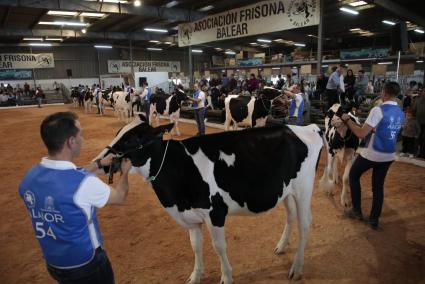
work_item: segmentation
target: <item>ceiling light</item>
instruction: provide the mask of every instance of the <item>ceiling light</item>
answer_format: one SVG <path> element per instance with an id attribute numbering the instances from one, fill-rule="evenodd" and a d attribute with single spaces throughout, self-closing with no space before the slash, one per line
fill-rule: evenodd
<path id="1" fill-rule="evenodd" d="M 63 41 L 63 39 L 61 38 L 47 38 L 44 40 L 49 41 Z"/>
<path id="2" fill-rule="evenodd" d="M 148 28 L 144 28 L 145 31 L 154 32 L 162 33 L 166 33 L 169 31 L 164 29 Z"/>
<path id="3" fill-rule="evenodd" d="M 171 42 L 167 41 L 163 43 L 166 44 L 171 45 L 173 43 Z"/>
<path id="4" fill-rule="evenodd" d="M 301 43 L 294 43 L 295 46 L 303 47 L 307 46 L 305 44 Z"/>
<path id="5" fill-rule="evenodd" d="M 273 70 L 280 70 L 282 68 L 278 67 L 272 67 Z"/>
<path id="6" fill-rule="evenodd" d="M 320 67 L 325 68 L 329 66 L 330 65 L 325 64 Z"/>
<path id="7" fill-rule="evenodd" d="M 207 5 L 209 6 L 206 6 L 202 8 L 198 9 L 198 11 L 203 12 L 209 11 L 210 10 L 214 8 L 215 7 L 211 5 Z"/>
<path id="8" fill-rule="evenodd" d="M 417 60 L 416 63 L 423 63 L 425 61 L 421 60 Z"/>
<path id="9" fill-rule="evenodd" d="M 381 22 L 389 25 L 394 25 L 397 23 L 388 20 L 384 20 Z"/>
<path id="10" fill-rule="evenodd" d="M 94 13 L 88 12 L 84 12 L 80 14 L 80 16 L 85 17 L 100 17 L 98 18 L 105 16 L 105 14 L 103 13 Z"/>
<path id="11" fill-rule="evenodd" d="M 213 48 L 217 51 L 222 51 L 224 49 L 220 48 Z"/>
<path id="12" fill-rule="evenodd" d="M 254 43 L 250 43 L 250 45 L 258 45 L 258 43 L 252 42 Z"/>
<path id="13" fill-rule="evenodd" d="M 88 23 L 78 22 L 70 22 L 58 21 L 50 22 L 42 21 L 37 24 L 44 25 L 52 25 L 69 26 L 86 26 L 90 25 Z"/>
<path id="14" fill-rule="evenodd" d="M 52 15 L 69 16 L 75 16 L 79 13 L 75 11 L 57 11 L 51 10 L 47 12 L 48 15 Z"/>
<path id="15" fill-rule="evenodd" d="M 129 2 L 125 0 L 103 0 L 100 2 L 109 3 L 115 3 L 126 4 Z"/>
<path id="16" fill-rule="evenodd" d="M 279 42 L 283 41 L 283 39 L 275 39 L 272 41 Z"/>
<path id="17" fill-rule="evenodd" d="M 147 50 L 154 51 L 161 51 L 164 49 L 160 48 L 147 48 Z"/>
<path id="18" fill-rule="evenodd" d="M 202 53 L 203 51 L 199 49 L 192 49 L 192 52 L 195 53 Z"/>
<path id="19" fill-rule="evenodd" d="M 233 51 L 226 51 L 225 54 L 230 55 L 234 55 L 237 53 Z"/>
<path id="20" fill-rule="evenodd" d="M 266 48 L 268 48 L 270 46 L 266 44 L 262 44 L 261 47 Z"/>
<path id="21" fill-rule="evenodd" d="M 114 48 L 110 45 L 94 45 L 95 48 L 107 49 L 111 49 Z"/>
<path id="22" fill-rule="evenodd" d="M 43 41 L 43 38 L 23 38 L 24 41 Z"/>
<path id="23" fill-rule="evenodd" d="M 394 62 L 378 62 L 379 65 L 389 65 L 393 63 Z"/>
<path id="24" fill-rule="evenodd" d="M 167 8 L 170 8 L 175 6 L 179 4 L 179 2 L 177 1 L 172 1 L 168 3 L 164 6 Z"/>
<path id="25" fill-rule="evenodd" d="M 30 46 L 47 46 L 45 47 L 49 46 L 53 46 L 52 45 L 51 43 L 29 43 Z"/>
<path id="26" fill-rule="evenodd" d="M 139 0 L 135 0 L 133 4 L 134 4 L 135 7 L 140 7 L 141 5 L 141 1 Z"/>
<path id="27" fill-rule="evenodd" d="M 424 30 L 418 29 L 413 30 L 418 33 L 419 33 L 423 34 L 424 32 Z"/>
<path id="28" fill-rule="evenodd" d="M 84 34 L 86 34 L 87 30 L 85 28 L 80 31 Z"/>
<path id="29" fill-rule="evenodd" d="M 257 39 L 258 42 L 270 43 L 273 41 L 266 39 Z"/>
<path id="30" fill-rule="evenodd" d="M 350 29 L 351 32 L 360 31 L 361 31 L 361 28 L 354 28 Z"/>
<path id="31" fill-rule="evenodd" d="M 149 40 L 150 43 L 160 43 L 160 41 L 156 40 Z"/>
<path id="32" fill-rule="evenodd" d="M 354 7 L 365 5 L 368 3 L 364 1 L 356 1 L 348 4 L 351 6 Z"/>
<path id="33" fill-rule="evenodd" d="M 357 15 L 360 13 L 357 11 L 349 8 L 343 7 L 342 7 L 338 9 L 340 9 L 340 10 L 346 13 L 348 13 L 353 15 Z"/>

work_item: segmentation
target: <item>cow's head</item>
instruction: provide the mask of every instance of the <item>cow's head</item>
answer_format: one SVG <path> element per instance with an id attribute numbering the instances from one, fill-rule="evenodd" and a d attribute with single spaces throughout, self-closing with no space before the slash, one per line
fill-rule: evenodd
<path id="1" fill-rule="evenodd" d="M 280 90 L 270 87 L 264 87 L 264 89 L 260 91 L 260 97 L 266 100 L 270 100 L 270 101 L 274 99 L 282 94 Z"/>
<path id="2" fill-rule="evenodd" d="M 149 150 L 156 142 L 161 142 L 163 134 L 170 131 L 174 125 L 173 123 L 156 127 L 156 128 L 151 127 L 147 122 L 145 117 L 143 114 L 139 114 L 133 121 L 119 130 L 116 136 L 112 141 L 95 159 L 103 158 L 109 154 L 112 153 L 116 155 L 115 161 L 111 167 L 104 167 L 105 173 L 111 172 L 112 174 L 119 170 L 119 166 L 122 158 L 128 158 L 131 160 L 134 167 L 140 167 L 145 164 L 150 155 Z"/>
<path id="3" fill-rule="evenodd" d="M 354 144 L 358 143 L 358 139 L 341 119 L 343 113 L 349 114 L 351 120 L 356 123 L 360 124 L 359 118 L 351 112 L 353 105 L 349 104 L 343 106 L 339 104 L 334 104 L 328 111 L 326 115 L 325 122 L 326 132 L 328 136 L 327 139 L 334 144 L 335 144 L 333 148 L 338 148 L 342 147 L 347 139 L 352 140 Z"/>
<path id="4" fill-rule="evenodd" d="M 175 89 L 175 94 L 177 98 L 178 102 L 182 102 L 183 101 L 188 100 L 188 98 L 186 94 L 183 90 L 184 89 L 178 88 Z"/>

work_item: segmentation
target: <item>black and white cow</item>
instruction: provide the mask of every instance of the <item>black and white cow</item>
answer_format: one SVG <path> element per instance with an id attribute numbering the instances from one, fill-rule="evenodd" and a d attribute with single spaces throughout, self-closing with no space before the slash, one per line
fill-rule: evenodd
<path id="1" fill-rule="evenodd" d="M 334 104 L 328 111 L 325 118 L 325 141 L 327 152 L 327 165 L 324 170 L 323 175 L 320 181 L 320 187 L 326 190 L 330 195 L 332 192 L 335 184 L 339 182 L 338 163 L 346 162 L 342 179 L 342 185 L 341 202 L 342 206 L 349 207 L 351 202 L 348 177 L 352 164 L 354 161 L 356 151 L 359 146 L 359 139 L 346 125 L 341 119 L 341 115 L 346 111 L 350 116 L 352 121 L 353 121 L 360 125 L 359 118 L 354 115 L 348 109 L 344 110 L 344 107 L 339 104 Z"/>
<path id="2" fill-rule="evenodd" d="M 187 100 L 187 96 L 182 89 L 176 88 L 174 94 L 170 95 L 158 91 L 151 97 L 150 102 L 150 114 L 149 121 L 152 126 L 154 117 L 156 121 L 156 125 L 159 125 L 159 115 L 169 116 L 170 122 L 174 123 L 174 127 L 171 131 L 172 135 L 175 128 L 177 136 L 180 136 L 180 131 L 178 126 L 180 114 L 181 104 L 183 101 Z"/>
<path id="3" fill-rule="evenodd" d="M 86 90 L 84 94 L 84 103 L 85 113 L 91 113 L 92 109 L 92 105 L 95 104 L 95 99 L 93 94 L 91 90 Z"/>
<path id="4" fill-rule="evenodd" d="M 114 105 L 113 92 L 108 90 L 101 92 L 101 96 L 99 101 L 99 105 L 100 115 L 104 115 L 106 106 L 107 107 L 112 107 L 114 110 Z"/>
<path id="5" fill-rule="evenodd" d="M 296 255 L 289 273 L 289 278 L 297 279 L 301 277 L 304 258 L 304 252 L 311 221 L 311 200 L 316 167 L 323 142 L 319 129 L 315 124 L 303 127 L 295 126 L 285 126 L 254 128 L 238 131 L 225 132 L 194 137 L 180 141 L 171 140 L 163 141 L 162 134 L 172 128 L 172 124 L 153 128 L 145 122 L 144 117 L 141 116 L 120 130 L 108 147 L 99 154 L 98 159 L 112 152 L 119 153 L 123 156 L 130 158 L 134 167 L 133 171 L 141 174 L 150 182 L 161 204 L 177 223 L 188 229 L 195 256 L 194 270 L 186 283 L 199 283 L 204 269 L 202 254 L 202 224 L 206 224 L 209 229 L 214 247 L 221 261 L 221 283 L 232 283 L 232 269 L 227 257 L 224 228 L 227 216 L 236 214 L 252 215 L 268 211 L 283 201 L 287 212 L 287 223 L 274 252 L 280 254 L 286 251 L 294 221 L 297 216 L 299 227 L 299 243 Z"/>
<path id="6" fill-rule="evenodd" d="M 229 127 L 232 121 L 233 123 L 233 129 L 236 130 L 237 126 L 254 127 L 258 127 L 265 126 L 267 117 L 270 113 L 273 99 L 281 95 L 281 92 L 277 89 L 266 87 L 261 92 L 258 97 L 253 96 L 229 95 L 225 100 L 225 118 L 224 129 L 229 131 Z"/>

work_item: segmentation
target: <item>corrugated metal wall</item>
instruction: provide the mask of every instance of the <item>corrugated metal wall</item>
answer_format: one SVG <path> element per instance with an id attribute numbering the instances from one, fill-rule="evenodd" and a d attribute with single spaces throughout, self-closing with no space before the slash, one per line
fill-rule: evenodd
<path id="1" fill-rule="evenodd" d="M 54 53 L 55 68 L 35 69 L 35 75 L 37 79 L 50 79 L 67 78 L 66 69 L 72 69 L 72 78 L 81 78 L 98 77 L 100 67 L 100 74 L 108 74 L 107 66 L 107 60 L 130 60 L 130 56 L 129 49 L 120 48 L 106 49 L 97 49 L 93 47 L 82 46 L 80 47 L 65 47 L 37 48 L 33 48 L 32 53 Z M 188 50 L 183 48 L 178 51 L 159 51 L 151 52 L 143 50 L 133 50 L 133 60 L 149 60 L 172 61 L 180 61 L 181 67 L 181 71 L 188 75 Z M 210 59 L 209 56 L 202 54 L 193 54 L 193 71 L 204 70 L 204 63 L 209 63 Z M 0 53 L 15 53 L 19 52 L 30 53 L 30 47 L 0 47 Z M 98 64 L 98 55 L 99 59 L 100 64 Z"/>

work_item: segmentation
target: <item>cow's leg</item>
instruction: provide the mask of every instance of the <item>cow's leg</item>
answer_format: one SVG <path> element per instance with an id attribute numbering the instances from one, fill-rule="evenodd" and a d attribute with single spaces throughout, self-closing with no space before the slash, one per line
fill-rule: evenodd
<path id="1" fill-rule="evenodd" d="M 320 188 L 324 190 L 328 195 L 332 194 L 334 187 L 333 179 L 329 176 L 332 174 L 333 168 L 334 158 L 328 151 L 327 153 L 328 157 L 327 158 L 327 164 L 324 168 L 324 171 L 319 183 Z"/>
<path id="2" fill-rule="evenodd" d="M 199 283 L 204 269 L 202 251 L 203 236 L 202 233 L 202 227 L 200 224 L 198 227 L 190 229 L 189 230 L 190 239 L 191 245 L 195 255 L 195 261 L 194 268 L 192 273 L 186 282 L 188 284 L 192 284 Z"/>
<path id="3" fill-rule="evenodd" d="M 179 116 L 175 115 L 173 119 L 174 121 L 174 125 L 176 132 L 177 136 L 180 136 L 181 134 L 180 130 L 179 129 Z"/>
<path id="4" fill-rule="evenodd" d="M 281 237 L 274 251 L 275 254 L 280 254 L 284 253 L 286 248 L 288 247 L 290 235 L 292 230 L 293 224 L 297 214 L 296 213 L 296 205 L 294 199 L 294 198 L 291 194 L 284 199 L 284 203 L 286 211 L 286 218 L 287 218 L 285 227 Z"/>
<path id="5" fill-rule="evenodd" d="M 341 198 L 341 202 L 342 206 L 347 207 L 347 208 L 351 206 L 351 197 L 349 183 L 349 173 L 354 160 L 354 149 L 345 149 L 345 152 L 344 159 L 346 163 L 342 180 L 343 185 L 342 189 Z"/>
<path id="6" fill-rule="evenodd" d="M 214 248 L 220 259 L 221 265 L 221 272 L 222 274 L 220 282 L 222 284 L 229 284 L 233 282 L 232 275 L 232 269 L 227 256 L 225 234 L 224 227 L 218 227 L 211 224 L 207 222 Z"/>
<path id="7" fill-rule="evenodd" d="M 226 111 L 226 118 L 224 124 L 224 128 L 226 132 L 227 130 L 228 132 L 229 128 L 231 122 L 231 118 L 229 113 L 228 115 Z"/>
<path id="8" fill-rule="evenodd" d="M 294 261 L 291 267 L 288 277 L 294 280 L 299 280 L 302 275 L 302 269 L 304 262 L 304 254 L 305 246 L 307 242 L 309 231 L 312 218 L 311 215 L 311 196 L 313 184 L 313 181 L 306 181 L 304 188 L 298 188 L 297 191 L 302 191 L 301 195 L 296 197 L 296 204 L 298 220 L 299 240 L 297 252 L 294 258 Z"/>

